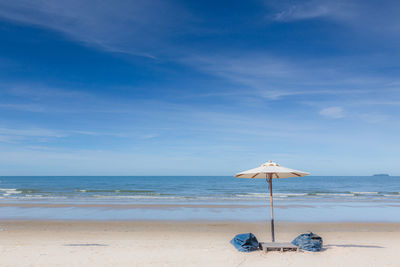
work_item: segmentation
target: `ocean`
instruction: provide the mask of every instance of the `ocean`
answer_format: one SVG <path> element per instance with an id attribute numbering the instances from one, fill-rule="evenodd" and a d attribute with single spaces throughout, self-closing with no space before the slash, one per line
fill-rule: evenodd
<path id="1" fill-rule="evenodd" d="M 0 180 L 0 219 L 100 220 L 229 220 L 252 221 L 269 220 L 269 196 L 268 185 L 264 179 L 240 179 L 227 176 L 68 176 L 35 176 L 13 177 L 2 176 Z M 274 179 L 273 185 L 275 212 L 276 220 L 289 221 L 357 221 L 400 222 L 400 177 L 383 176 L 309 176 L 300 178 Z"/>

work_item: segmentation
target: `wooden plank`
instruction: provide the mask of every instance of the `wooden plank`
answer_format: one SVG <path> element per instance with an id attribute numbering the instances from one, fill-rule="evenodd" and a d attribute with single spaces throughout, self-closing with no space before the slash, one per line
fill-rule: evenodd
<path id="1" fill-rule="evenodd" d="M 260 247 L 264 252 L 273 251 L 278 251 L 282 252 L 291 251 L 299 251 L 299 248 L 296 246 L 290 243 L 282 243 L 272 242 L 270 243 L 262 242 L 260 243 Z"/>

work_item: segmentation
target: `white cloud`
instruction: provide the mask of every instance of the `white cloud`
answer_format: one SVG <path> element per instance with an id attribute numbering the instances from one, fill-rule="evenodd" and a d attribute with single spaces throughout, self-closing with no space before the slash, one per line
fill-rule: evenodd
<path id="1" fill-rule="evenodd" d="M 339 119 L 345 117 L 344 111 L 341 107 L 335 106 L 336 107 L 331 107 L 325 108 L 321 110 L 320 110 L 319 114 L 326 117 L 334 119 Z"/>

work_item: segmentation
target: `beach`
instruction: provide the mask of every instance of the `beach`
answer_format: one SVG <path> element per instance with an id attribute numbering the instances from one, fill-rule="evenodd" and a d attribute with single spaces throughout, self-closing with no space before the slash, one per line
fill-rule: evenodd
<path id="1" fill-rule="evenodd" d="M 400 223 L 364 223 L 358 222 L 348 223 L 276 222 L 276 241 L 290 241 L 300 233 L 311 230 L 324 238 L 324 249 L 320 252 L 266 252 L 258 251 L 247 253 L 238 252 L 229 242 L 235 234 L 253 232 L 260 241 L 269 241 L 270 236 L 267 222 L 208 221 L 69 221 L 23 220 L 19 221 L 1 220 L 0 225 L 0 266 L 7 266 L 308 266 L 399 266 L 400 258 Z"/>
<path id="2" fill-rule="evenodd" d="M 200 177 L 196 176 L 146 177 L 137 176 L 95 177 L 82 176 L 72 177 L 31 176 L 27 177 L 1 177 L 0 196 L 0 266 L 308 266 L 400 266 L 400 216 L 398 211 L 400 206 L 399 177 L 388 177 L 377 180 L 372 177 L 331 177 L 327 176 L 292 179 L 280 179 L 274 183 L 276 242 L 290 242 L 299 234 L 311 231 L 321 236 L 324 242 L 323 250 L 319 252 L 276 252 L 266 253 L 259 251 L 248 253 L 239 252 L 229 242 L 236 234 L 252 232 L 262 242 L 270 242 L 270 209 L 266 182 L 260 179 L 247 180 L 216 176 Z"/>

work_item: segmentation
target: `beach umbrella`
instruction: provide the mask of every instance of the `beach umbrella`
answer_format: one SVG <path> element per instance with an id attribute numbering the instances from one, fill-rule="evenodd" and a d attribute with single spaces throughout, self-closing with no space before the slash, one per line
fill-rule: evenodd
<path id="1" fill-rule="evenodd" d="M 283 178 L 302 177 L 310 174 L 309 173 L 287 168 L 280 165 L 274 162 L 268 161 L 259 167 L 245 171 L 239 173 L 234 176 L 237 178 L 248 178 L 252 179 L 259 178 L 265 178 L 269 186 L 270 194 L 271 216 L 271 228 L 272 242 L 275 242 L 274 225 L 273 203 L 272 182 L 273 177 L 277 179 Z"/>

